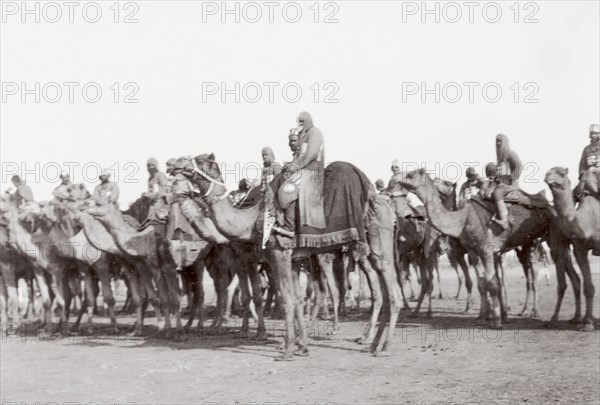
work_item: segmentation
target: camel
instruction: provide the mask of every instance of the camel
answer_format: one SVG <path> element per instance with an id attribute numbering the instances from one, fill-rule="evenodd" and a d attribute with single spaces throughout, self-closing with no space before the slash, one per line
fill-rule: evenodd
<path id="1" fill-rule="evenodd" d="M 363 253 L 358 259 L 359 266 L 365 271 L 373 287 L 374 307 L 371 320 L 363 337 L 369 338 L 381 305 L 381 295 L 377 290 L 379 286 L 378 280 L 379 276 L 386 287 L 388 310 L 375 335 L 369 349 L 372 354 L 389 357 L 395 325 L 399 311 L 400 293 L 393 265 L 393 213 L 390 208 L 374 198 L 374 189 L 372 193 L 369 201 L 372 215 L 367 219 L 368 236 L 371 253 L 368 257 Z M 231 239 L 256 242 L 257 233 L 256 224 L 265 211 L 262 203 L 246 209 L 235 209 L 229 199 L 224 198 L 226 189 L 221 177 L 219 166 L 213 154 L 206 154 L 195 157 L 197 166 L 193 172 L 182 172 L 199 188 L 205 202 L 210 206 L 211 216 L 220 233 Z M 292 274 L 292 249 L 283 247 L 278 243 L 273 243 L 273 235 L 268 247 L 269 261 L 280 289 L 285 307 L 287 333 L 283 348 L 285 352 L 275 360 L 293 360 L 294 355 L 308 355 L 308 347 L 306 329 L 303 320 L 302 300 Z M 303 253 L 316 254 L 321 268 L 333 278 L 332 266 L 333 254 L 344 246 L 332 246 L 327 248 L 319 248 L 308 249 Z M 390 326 L 381 351 L 377 352 L 378 345 L 388 321 Z M 294 352 L 292 345 L 296 344 L 295 320 L 299 330 L 298 351 Z M 352 243 L 351 249 L 356 249 L 356 244 Z M 299 249 L 294 249 L 296 254 L 301 253 Z"/>
<path id="2" fill-rule="evenodd" d="M 115 300 L 113 296 L 111 285 L 111 256 L 97 249 L 89 244 L 83 230 L 75 229 L 70 211 L 52 204 L 46 204 L 38 211 L 33 212 L 32 216 L 37 219 L 38 226 L 31 239 L 44 250 L 54 249 L 55 258 L 66 273 L 65 265 L 74 264 L 83 279 L 85 287 L 85 298 L 74 327 L 79 327 L 83 315 L 87 312 L 87 325 L 86 332 L 91 333 L 92 329 L 96 294 L 96 279 L 102 284 L 103 301 L 108 306 L 108 313 L 114 332 L 118 333 L 117 323 L 114 310 Z M 68 315 L 70 304 L 70 291 L 68 287 L 65 292 L 67 296 L 66 303 L 66 319 L 68 322 Z"/>
<path id="3" fill-rule="evenodd" d="M 582 273 L 584 286 L 583 290 L 586 302 L 586 311 L 583 319 L 583 323 L 579 330 L 584 331 L 594 331 L 593 308 L 595 291 L 591 275 L 588 254 L 591 249 L 595 256 L 600 256 L 600 201 L 598 195 L 584 195 L 576 209 L 573 201 L 571 185 L 568 175 L 568 169 L 560 167 L 555 167 L 546 173 L 545 180 L 551 190 L 557 215 L 557 225 L 572 244 L 575 257 Z M 558 277 L 559 284 L 564 284 L 564 273 Z"/>
<path id="4" fill-rule="evenodd" d="M 163 251 L 159 245 L 162 241 L 158 240 L 152 225 L 139 232 L 132 228 L 125 220 L 121 212 L 115 205 L 103 200 L 89 200 L 80 207 L 80 212 L 88 214 L 105 226 L 110 235 L 116 244 L 118 249 L 130 256 L 141 258 L 143 262 L 149 269 L 158 290 L 160 310 L 164 319 L 164 326 L 160 329 L 169 337 L 171 328 L 170 314 L 174 313 L 176 317 L 176 330 L 180 331 L 181 326 L 180 313 L 179 287 L 174 266 L 169 266 Z M 84 229 L 89 239 L 88 231 L 84 223 Z M 137 327 L 142 328 L 140 323 Z"/>
<path id="5" fill-rule="evenodd" d="M 502 319 L 505 315 L 501 281 L 498 274 L 496 257 L 503 252 L 521 246 L 524 257 L 530 257 L 529 252 L 536 238 L 546 235 L 550 231 L 552 215 L 548 208 L 531 209 L 519 204 L 512 205 L 510 209 L 511 226 L 505 231 L 490 222 L 495 210 L 487 207 L 486 202 L 478 199 L 472 199 L 459 211 L 449 211 L 442 203 L 433 181 L 423 168 L 408 173 L 404 179 L 400 180 L 400 184 L 417 194 L 425 205 L 428 217 L 432 225 L 442 233 L 458 239 L 467 251 L 477 256 L 484 268 L 483 275 L 477 278 L 481 299 L 479 318 L 484 319 L 488 312 L 487 294 L 491 295 L 492 305 L 491 309 L 495 328 L 502 328 Z M 558 260 L 557 266 L 565 266 L 565 260 L 569 260 L 563 248 L 555 245 L 553 258 Z"/>
<path id="6" fill-rule="evenodd" d="M 0 265 L 2 280 L 2 290 L 6 289 L 5 300 L 12 318 L 18 319 L 18 304 L 16 271 L 18 266 L 23 264 L 33 267 L 35 279 L 42 297 L 44 312 L 43 325 L 49 324 L 52 320 L 51 305 L 53 292 L 59 305 L 60 325 L 64 320 L 63 278 L 56 275 L 61 269 L 48 258 L 47 253 L 43 251 L 33 242 L 31 233 L 26 229 L 26 225 L 19 218 L 19 211 L 14 202 L 6 195 L 1 195 L 0 200 L 0 210 L 3 224 L 0 228 L 0 240 L 1 252 Z M 52 283 L 49 289 L 47 275 Z M 11 233 L 13 236 L 12 240 L 8 237 Z"/>
<path id="7" fill-rule="evenodd" d="M 136 220 L 143 222 L 151 221 L 154 229 L 162 239 L 166 238 L 168 226 L 174 228 L 174 236 L 182 240 L 167 241 L 173 258 L 181 271 L 184 289 L 189 293 L 190 314 L 184 330 L 190 330 L 197 312 L 198 318 L 197 331 L 203 331 L 203 308 L 204 294 L 202 281 L 205 268 L 213 279 L 217 296 L 217 309 L 213 322 L 208 331 L 209 335 L 219 331 L 226 316 L 228 297 L 228 286 L 233 274 L 238 274 L 244 310 L 241 332 L 245 334 L 249 330 L 250 298 L 249 276 L 254 286 L 253 272 L 254 262 L 253 246 L 249 247 L 242 243 L 231 243 L 219 233 L 211 220 L 203 215 L 202 211 L 198 210 L 198 220 L 195 228 L 191 227 L 180 211 L 175 216 L 180 219 L 178 223 L 171 223 L 174 210 L 179 210 L 178 204 L 170 205 L 162 196 L 155 201 L 142 197 L 132 204 L 124 214 L 132 214 Z M 259 308 L 258 323 L 263 339 L 266 329 L 260 308 L 260 297 L 253 295 L 255 306 Z M 201 240 L 186 241 L 185 238 L 193 238 L 195 233 Z M 189 191 L 185 184 L 179 184 L 178 192 L 182 192 L 184 187 Z"/>

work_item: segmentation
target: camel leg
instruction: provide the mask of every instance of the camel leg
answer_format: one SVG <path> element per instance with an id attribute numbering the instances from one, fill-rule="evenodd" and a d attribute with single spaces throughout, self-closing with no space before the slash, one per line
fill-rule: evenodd
<path id="1" fill-rule="evenodd" d="M 526 262 L 525 253 L 525 248 L 516 248 L 516 254 L 518 259 L 523 269 L 526 281 L 526 297 L 523 309 L 519 314 L 519 316 L 524 316 L 528 308 L 528 304 L 530 296 L 531 290 L 531 286 L 530 279 L 532 278 L 530 274 L 530 270 Z"/>
<path id="2" fill-rule="evenodd" d="M 489 246 L 484 254 L 484 260 L 482 260 L 485 269 L 483 274 L 484 288 L 491 297 L 491 311 L 494 322 L 494 328 L 499 329 L 502 327 L 501 300 L 501 295 L 502 293 L 498 275 L 495 268 L 494 256 L 492 246 Z"/>
<path id="3" fill-rule="evenodd" d="M 358 291 L 357 304 L 357 308 L 360 309 L 362 305 L 367 299 L 366 294 L 366 290 L 368 287 L 369 283 L 367 280 L 367 273 L 363 271 L 359 271 L 358 274 Z"/>
<path id="4" fill-rule="evenodd" d="M 350 278 L 350 274 L 356 271 L 357 274 L 362 273 L 357 271 L 356 270 L 356 264 L 351 253 L 347 252 L 343 254 L 342 258 L 345 271 L 345 275 L 344 280 L 347 287 L 349 303 L 352 310 L 358 310 L 359 308 L 358 302 L 354 292 Z"/>
<path id="5" fill-rule="evenodd" d="M 102 254 L 102 257 L 93 265 L 102 287 L 103 302 L 107 305 L 109 318 L 114 331 L 118 333 L 117 321 L 115 314 L 115 300 L 113 295 L 113 291 L 111 287 L 110 262 L 106 254 Z"/>
<path id="6" fill-rule="evenodd" d="M 549 234 L 548 243 L 550 250 L 550 255 L 555 265 L 557 280 L 557 299 L 554 312 L 546 326 L 554 326 L 558 320 L 560 310 L 563 298 L 567 288 L 565 277 L 565 271 L 571 282 L 575 298 L 575 315 L 570 322 L 575 323 L 579 323 L 581 319 L 581 293 L 580 295 L 581 286 L 580 279 L 573 266 L 570 253 L 570 242 L 565 238 L 560 230 L 555 227 L 551 227 Z"/>
<path id="7" fill-rule="evenodd" d="M 421 288 L 417 304 L 410 316 L 412 318 L 418 317 L 422 303 L 426 294 L 428 294 L 432 280 L 430 280 L 427 274 L 428 270 L 427 268 L 427 264 L 424 259 L 420 259 L 419 262 L 418 267 L 420 274 Z"/>
<path id="8" fill-rule="evenodd" d="M 2 263 L 2 277 L 4 281 L 3 285 L 6 289 L 6 308 L 8 319 L 12 322 L 18 323 L 20 318 L 19 311 L 19 305 L 17 285 L 17 280 L 15 272 L 15 266 L 11 264 Z"/>
<path id="9" fill-rule="evenodd" d="M 250 308 L 251 295 L 248 277 L 248 270 L 245 265 L 238 273 L 239 277 L 239 284 L 243 316 L 241 328 L 241 331 L 244 336 L 248 335 L 249 328 Z"/>
<path id="10" fill-rule="evenodd" d="M 334 327 L 332 333 L 339 327 L 338 307 L 340 296 L 339 291 L 336 284 L 333 269 L 333 263 L 335 258 L 335 254 L 331 253 L 326 253 L 322 254 L 318 254 L 317 257 L 322 273 L 324 274 L 327 280 L 327 284 L 331 293 L 333 305 L 334 323 Z"/>
<path id="11" fill-rule="evenodd" d="M 231 281 L 227 287 L 227 298 L 225 310 L 224 315 L 225 319 L 231 319 L 231 313 L 233 301 L 235 293 L 239 286 L 240 281 L 237 272 L 231 280 Z"/>
<path id="12" fill-rule="evenodd" d="M 133 330 L 131 333 L 132 336 L 142 336 L 144 305 L 144 301 L 146 301 L 144 290 L 146 286 L 141 285 L 141 281 L 137 276 L 135 267 L 126 267 L 123 272 L 125 280 L 127 280 L 128 290 L 131 294 L 131 305 L 135 311 L 136 315 L 136 319 Z"/>
<path id="13" fill-rule="evenodd" d="M 327 286 L 325 278 L 323 276 L 319 266 L 317 263 L 313 263 L 311 258 L 310 263 L 310 270 L 312 282 L 312 289 L 314 296 L 314 304 L 312 308 L 312 312 L 310 318 L 311 322 L 316 322 L 321 306 L 323 308 L 325 299 Z"/>
<path id="14" fill-rule="evenodd" d="M 469 267 L 465 260 L 464 255 L 460 255 L 456 258 L 458 264 L 462 270 L 464 276 L 465 282 L 465 286 L 467 290 L 467 302 L 465 312 L 469 311 L 472 300 L 472 293 L 473 283 L 469 273 Z M 457 294 L 457 300 L 458 298 L 458 292 Z"/>
<path id="15" fill-rule="evenodd" d="M 443 299 L 443 294 L 441 286 L 441 280 L 439 270 L 439 265 L 437 259 L 435 259 L 433 265 L 434 270 L 435 268 L 435 273 L 437 278 L 438 284 L 438 297 L 439 299 Z M 433 288 L 433 283 L 431 286 L 432 290 Z M 433 277 L 432 280 L 433 282 Z"/>
<path id="16" fill-rule="evenodd" d="M 376 334 L 371 345 L 371 350 L 377 357 L 386 357 L 390 355 L 396 324 L 400 309 L 401 295 L 394 267 L 393 245 L 394 241 L 392 228 L 388 229 L 371 226 L 368 233 L 369 244 L 371 251 L 369 256 L 369 260 L 372 266 L 377 269 L 380 280 L 384 285 L 382 292 L 385 291 L 383 295 L 387 306 L 384 317 L 380 323 Z M 387 335 L 380 352 L 376 352 L 381 337 L 387 322 L 388 328 Z M 380 218 L 384 214 L 378 211 L 377 214 Z M 379 221 L 386 224 L 385 217 Z"/>
<path id="17" fill-rule="evenodd" d="M 50 290 L 44 274 L 40 271 L 35 270 L 34 275 L 42 298 L 43 306 L 43 319 L 42 324 L 45 325 L 50 323 L 51 312 L 50 309 L 52 304 L 52 300 L 50 296 Z"/>
<path id="18" fill-rule="evenodd" d="M 594 322 L 593 313 L 594 297 L 595 291 L 588 259 L 588 250 L 586 246 L 582 246 L 578 243 L 574 243 L 574 254 L 581 271 L 583 279 L 583 291 L 586 303 L 586 311 L 583 320 L 583 325 L 577 330 L 589 332 L 594 330 Z"/>
<path id="19" fill-rule="evenodd" d="M 7 305 L 7 290 L 2 276 L 2 272 L 0 270 L 0 325 L 7 325 L 8 320 Z M 2 333 L 6 333 L 6 328 L 2 327 Z"/>
<path id="20" fill-rule="evenodd" d="M 83 270 L 83 279 L 85 290 L 85 296 L 81 306 L 77 320 L 75 324 L 75 328 L 79 330 L 80 323 L 83 316 L 87 311 L 87 326 L 84 332 L 88 334 L 93 334 L 93 319 L 94 313 L 93 308 L 95 299 L 94 298 L 93 287 L 92 282 L 93 284 L 92 278 L 90 274 L 90 268 Z"/>
<path id="21" fill-rule="evenodd" d="M 263 301 L 261 291 L 261 280 L 257 264 L 253 262 L 250 262 L 248 268 L 249 275 L 252 288 L 252 301 L 256 312 L 257 320 L 257 334 L 256 339 L 261 340 L 266 339 L 266 329 L 264 321 L 263 310 Z"/>
<path id="22" fill-rule="evenodd" d="M 195 279 L 194 277 L 195 284 L 191 287 L 195 287 L 194 296 L 194 309 L 193 314 L 197 313 L 198 315 L 197 331 L 202 332 L 203 328 L 204 316 L 203 310 L 205 295 L 204 297 L 203 279 L 205 267 L 203 260 L 197 260 L 193 265 L 193 269 L 195 273 Z M 189 317 L 192 317 L 191 313 Z"/>
<path id="23" fill-rule="evenodd" d="M 409 259 L 404 255 L 399 261 L 397 269 L 397 277 L 399 281 L 403 302 L 403 309 L 410 310 L 411 308 L 404 292 L 404 287 L 406 283 L 411 284 L 410 279 L 410 263 Z M 411 299 L 414 298 L 414 293 L 412 290 L 412 285 L 410 285 L 412 297 Z"/>
<path id="24" fill-rule="evenodd" d="M 372 306 L 371 315 L 364 332 L 362 336 L 356 339 L 355 342 L 359 344 L 371 344 L 375 336 L 375 330 L 383 302 L 383 296 L 380 279 L 377 272 L 374 269 L 369 261 L 366 257 L 358 258 L 358 264 L 361 270 L 363 271 L 368 282 L 371 287 Z"/>
<path id="25" fill-rule="evenodd" d="M 336 285 L 338 287 L 339 295 L 339 302 L 335 302 L 334 305 L 337 305 L 339 313 L 345 316 L 346 314 L 346 307 L 345 298 L 348 291 L 347 284 L 347 279 L 346 268 L 343 257 L 344 253 L 338 251 L 338 254 L 334 255 L 333 264 L 333 273 Z"/>
<path id="26" fill-rule="evenodd" d="M 277 277 L 279 282 L 279 291 L 281 292 L 284 305 L 286 320 L 283 353 L 274 360 L 287 361 L 294 359 L 294 352 L 293 347 L 295 340 L 295 302 L 294 304 L 295 293 L 293 288 L 291 250 L 285 250 L 273 248 L 269 250 L 271 268 L 278 273 Z M 303 341 L 304 345 L 306 345 L 306 341 Z M 300 319 L 302 325 L 303 323 Z"/>
<path id="27" fill-rule="evenodd" d="M 184 330 L 189 331 L 192 326 L 197 310 L 196 303 L 197 305 L 197 295 L 196 288 L 197 276 L 195 266 L 195 262 L 192 266 L 188 266 L 181 269 L 181 273 L 182 289 L 183 293 L 187 298 L 188 319 L 184 327 Z"/>
<path id="28" fill-rule="evenodd" d="M 52 265 L 52 268 L 50 272 L 52 276 L 51 279 L 51 287 L 55 297 L 54 301 L 56 304 L 59 316 L 58 329 L 59 333 L 62 333 L 62 326 L 66 324 L 65 309 L 65 299 L 64 299 L 66 287 L 65 284 L 65 274 L 64 270 L 62 266 L 56 265 Z"/>
<path id="29" fill-rule="evenodd" d="M 393 219 L 389 216 L 394 214 L 386 207 L 380 204 L 374 204 L 375 214 L 380 224 L 390 224 L 389 228 L 382 227 L 371 224 L 368 228 L 368 240 L 370 249 L 369 260 L 372 266 L 376 269 L 384 286 L 383 291 L 385 291 L 384 298 L 387 305 L 387 322 L 383 321 L 379 323 L 379 327 L 371 345 L 371 351 L 378 356 L 386 357 L 390 355 L 391 348 L 396 328 L 396 324 L 400 310 L 400 289 L 394 267 L 394 240 Z M 380 352 L 375 353 L 384 329 L 388 322 L 388 328 L 387 335 Z"/>

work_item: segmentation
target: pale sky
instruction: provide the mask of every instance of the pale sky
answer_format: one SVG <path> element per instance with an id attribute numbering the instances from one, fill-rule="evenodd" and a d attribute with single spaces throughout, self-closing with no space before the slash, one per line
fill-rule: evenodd
<path id="1" fill-rule="evenodd" d="M 588 142 L 588 125 L 600 122 L 600 10 L 598 1 L 555 1 L 478 3 L 469 22 L 469 8 L 457 1 L 463 18 L 452 24 L 457 9 L 445 2 L 427 2 L 428 7 L 440 9 L 440 23 L 431 15 L 422 23 L 422 2 L 352 1 L 296 3 L 302 12 L 298 23 L 287 22 L 295 17 L 295 4 L 276 1 L 271 24 L 265 2 L 239 3 L 240 23 L 233 14 L 221 16 L 222 2 L 140 1 L 120 4 L 117 24 L 113 1 L 99 1 L 102 16 L 96 24 L 84 20 L 95 18 L 95 9 L 80 1 L 70 24 L 67 7 L 61 6 L 62 17 L 55 24 L 56 10 L 39 1 L 40 23 L 34 22 L 35 15 L 23 14 L 22 2 L 2 2 L 0 78 L 3 83 L 0 126 L 3 191 L 9 186 L 11 174 L 18 172 L 33 189 L 36 200 L 48 200 L 58 181 L 57 168 L 76 161 L 71 177 L 77 182 L 94 178 L 98 167 L 117 168 L 123 209 L 145 191 L 147 175 L 145 164 L 148 157 L 158 158 L 163 171 L 167 158 L 211 152 L 230 167 L 247 165 L 250 177 L 261 162 L 260 148 L 271 145 L 279 162 L 291 159 L 286 139 L 299 111 L 308 110 L 325 136 L 326 161 L 347 160 L 362 169 L 373 182 L 378 178 L 389 179 L 391 160 L 421 165 L 450 180 L 461 182 L 468 162 L 486 163 L 495 159 L 495 135 L 504 132 L 526 166 L 522 180 L 524 189 L 533 192 L 544 189 L 543 174 L 553 166 L 568 166 L 574 184 L 581 151 Z M 207 94 L 215 82 L 234 90 L 236 82 L 247 91 L 236 104 L 234 94 Z M 97 83 L 103 93 L 97 104 L 84 100 L 81 89 L 87 83 Z M 415 83 L 434 91 L 436 81 L 440 87 L 440 102 L 430 93 L 422 103 L 421 93 L 409 94 Z M 243 172 L 227 174 L 226 183 L 233 189 Z M 122 101 L 137 86 L 136 104 Z M 76 82 L 72 104 L 65 83 Z M 257 83 L 263 95 L 253 104 L 256 87 L 247 83 Z M 40 103 L 35 103 L 35 82 L 40 83 Z M 502 12 L 497 23 L 487 22 L 494 19 L 496 4 Z M 303 90 L 299 101 L 293 102 L 295 87 Z M 62 90 L 62 97 L 53 104 L 56 87 Z M 503 92 L 496 103 L 491 102 L 497 88 Z M 118 104 L 113 100 L 116 81 L 119 85 Z M 463 96 L 452 104 L 458 86 Z M 473 83 L 473 102 L 469 102 L 469 84 Z M 269 102 L 269 85 L 274 87 L 273 102 Z M 33 93 L 23 95 L 21 82 Z M 250 23 L 259 9 L 262 19 Z M 138 23 L 121 22 L 128 15 Z M 338 103 L 325 103 L 327 95 Z M 323 23 L 326 16 L 338 22 Z M 287 83 L 287 98 L 281 93 Z M 482 90 L 485 84 L 488 91 L 485 99 Z M 233 11 L 237 2 L 228 2 Z M 36 2 L 27 3 L 33 10 Z"/>

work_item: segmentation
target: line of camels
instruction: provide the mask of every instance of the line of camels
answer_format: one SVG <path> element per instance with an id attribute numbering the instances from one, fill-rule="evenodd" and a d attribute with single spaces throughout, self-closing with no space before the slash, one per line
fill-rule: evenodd
<path id="1" fill-rule="evenodd" d="M 378 357 L 390 356 L 396 322 L 402 306 L 409 306 L 403 291 L 411 263 L 419 272 L 421 289 L 416 306 L 409 316 L 417 316 L 427 296 L 429 300 L 427 316 L 432 316 L 433 275 L 438 263 L 442 240 L 447 240 L 446 253 L 453 267 L 462 269 L 468 294 L 466 312 L 471 304 L 472 283 L 469 268 L 475 269 L 480 304 L 478 319 L 491 321 L 491 327 L 501 328 L 508 313 L 501 261 L 501 254 L 514 249 L 526 275 L 527 297 L 522 313 L 526 313 L 530 292 L 533 296 L 532 316 L 537 316 L 535 289 L 531 257 L 533 246 L 541 238 L 547 242 L 555 265 L 558 283 L 556 307 L 548 325 L 556 324 L 567 285 L 565 274 L 570 279 L 575 298 L 575 314 L 570 321 L 583 331 L 594 331 L 593 305 L 594 291 L 588 254 L 600 255 L 600 198 L 596 195 L 587 195 L 575 206 L 567 169 L 556 167 L 547 172 L 545 180 L 553 195 L 553 205 L 532 206 L 528 202 L 509 204 L 509 227 L 505 232 L 491 221 L 495 211 L 492 203 L 476 197 L 457 210 L 455 184 L 430 178 L 424 169 L 408 172 L 400 181 L 401 185 L 417 195 L 424 204 L 426 213 L 412 217 L 399 216 L 391 206 L 389 198 L 376 193 L 372 185 L 364 199 L 366 240 L 315 248 L 290 249 L 277 244 L 273 235 L 264 250 L 260 232 L 269 198 L 260 198 L 248 207 L 235 207 L 229 199 L 214 154 L 195 156 L 195 171 L 186 174 L 186 179 L 199 190 L 198 220 L 193 225 L 194 254 L 181 260 L 183 285 L 188 293 L 189 319 L 183 327 L 180 314 L 181 292 L 171 241 L 165 240 L 172 201 L 162 197 L 152 204 L 143 197 L 124 212 L 106 201 L 91 198 L 84 185 L 75 183 L 68 188 L 72 200 L 68 204 L 30 203 L 18 208 L 8 194 L 0 197 L 1 224 L 0 231 L 0 312 L 3 322 L 19 320 L 18 279 L 35 280 L 43 302 L 43 324 L 54 326 L 52 306 L 57 305 L 57 333 L 64 331 L 72 298 L 72 274 L 84 280 L 85 296 L 75 324 L 81 330 L 89 332 L 92 327 L 97 281 L 102 287 L 102 295 L 112 327 L 119 332 L 111 281 L 118 275 L 125 279 L 136 317 L 132 334 L 142 335 L 144 316 L 149 303 L 155 308 L 159 333 L 168 337 L 177 336 L 189 330 L 198 315 L 197 330 L 203 330 L 203 275 L 205 268 L 214 280 L 217 297 L 217 312 L 208 333 L 220 328 L 227 302 L 227 287 L 233 275 L 238 275 L 243 311 L 242 332 L 248 332 L 250 315 L 255 311 L 257 320 L 257 340 L 266 338 L 263 297 L 258 263 L 267 262 L 270 279 L 285 315 L 286 335 L 276 360 L 289 360 L 309 354 L 304 302 L 298 278 L 300 263 L 295 257 L 309 258 L 309 268 L 316 298 L 309 318 L 314 321 L 323 306 L 328 288 L 333 302 L 334 330 L 339 324 L 339 307 L 343 305 L 346 285 L 343 277 L 357 265 L 365 273 L 371 292 L 371 313 L 364 332 L 355 342 L 367 345 L 366 351 Z M 581 281 L 572 264 L 571 248 L 582 274 L 585 315 L 581 314 Z M 79 326 L 85 314 L 88 325 Z"/>

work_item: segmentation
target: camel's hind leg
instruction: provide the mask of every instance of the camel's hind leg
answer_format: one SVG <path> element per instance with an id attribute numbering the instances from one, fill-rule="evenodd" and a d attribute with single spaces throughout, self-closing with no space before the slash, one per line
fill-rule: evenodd
<path id="1" fill-rule="evenodd" d="M 95 270 L 102 287 L 103 302 L 106 304 L 109 318 L 114 331 L 114 332 L 118 332 L 117 322 L 115 314 L 115 300 L 111 284 L 110 263 L 109 257 L 104 252 L 99 260 L 94 265 L 94 270 Z"/>
<path id="2" fill-rule="evenodd" d="M 332 300 L 333 304 L 334 322 L 334 331 L 339 327 L 338 307 L 340 298 L 340 294 L 335 281 L 334 272 L 334 268 L 333 264 L 335 259 L 335 253 L 323 253 L 317 255 L 318 262 L 321 270 L 325 276 L 327 280 L 327 284 L 331 293 Z"/>
<path id="3" fill-rule="evenodd" d="M 522 316 L 526 315 L 527 307 L 528 302 L 530 293 L 531 293 L 533 301 L 533 306 L 531 314 L 532 317 L 537 317 L 536 299 L 535 276 L 531 260 L 531 245 L 527 245 L 517 250 L 517 256 L 523 268 L 525 274 L 527 290 L 527 295 L 524 307 L 519 315 Z"/>

